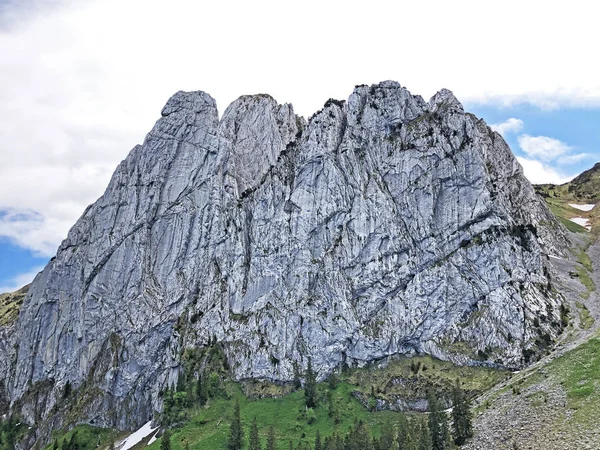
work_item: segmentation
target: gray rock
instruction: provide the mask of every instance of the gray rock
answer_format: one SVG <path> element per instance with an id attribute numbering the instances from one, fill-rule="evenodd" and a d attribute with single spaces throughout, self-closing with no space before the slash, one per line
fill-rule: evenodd
<path id="1" fill-rule="evenodd" d="M 504 140 L 473 115 L 466 113 L 451 92 L 443 89 L 428 102 L 390 81 L 356 88 L 347 102 L 330 101 L 307 122 L 294 114 L 291 105 L 280 105 L 267 95 L 243 96 L 230 105 L 220 121 L 214 100 L 204 92 L 178 92 L 168 102 L 142 146 L 136 146 L 116 170 L 104 195 L 84 213 L 61 245 L 56 256 L 33 282 L 12 338 L 18 347 L 0 347 L 0 368 L 6 376 L 9 398 L 31 424 L 46 419 L 69 379 L 74 388 L 94 386 L 94 395 L 80 419 L 97 425 L 129 428 L 144 422 L 162 408 L 159 391 L 178 377 L 182 349 L 206 345 L 214 335 L 222 343 L 236 379 L 260 378 L 283 382 L 292 378 L 292 361 L 304 364 L 310 355 L 321 379 L 341 364 L 360 366 L 395 354 L 425 353 L 461 364 L 499 364 L 511 367 L 523 366 L 523 349 L 531 346 L 540 333 L 557 334 L 560 298 L 546 289 L 545 254 L 561 254 L 566 242 L 562 228 L 537 197 Z M 49 382 L 42 402 L 31 408 L 32 387 Z M 538 329 L 532 325 L 533 317 L 547 316 Z"/>

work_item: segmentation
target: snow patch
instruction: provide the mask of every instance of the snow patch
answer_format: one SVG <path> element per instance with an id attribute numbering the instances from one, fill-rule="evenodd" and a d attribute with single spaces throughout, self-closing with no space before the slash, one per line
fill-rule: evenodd
<path id="1" fill-rule="evenodd" d="M 578 217 L 573 217 L 575 218 L 570 218 L 569 220 L 585 228 L 589 231 L 591 231 L 591 227 L 589 224 L 589 220 L 588 218 Z"/>
<path id="2" fill-rule="evenodd" d="M 158 430 L 148 442 L 148 446 L 155 442 L 157 440 Z"/>
<path id="3" fill-rule="evenodd" d="M 590 211 L 594 208 L 595 204 L 575 204 L 569 203 L 568 205 L 579 210 L 584 211 Z"/>
<path id="4" fill-rule="evenodd" d="M 150 421 L 145 424 L 139 429 L 117 444 L 117 450 L 128 450 L 132 448 L 153 432 L 158 429 L 158 427 L 152 428 L 152 422 Z"/>

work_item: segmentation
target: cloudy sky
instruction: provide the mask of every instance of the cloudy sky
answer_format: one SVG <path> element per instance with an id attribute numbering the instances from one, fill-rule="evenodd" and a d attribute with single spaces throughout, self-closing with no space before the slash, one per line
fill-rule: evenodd
<path id="1" fill-rule="evenodd" d="M 0 231 L 0 292 L 15 289 L 28 282 L 55 252 L 56 248 L 86 206 L 101 195 L 116 165 L 151 128 L 167 98 L 177 90 L 205 90 L 215 97 L 221 109 L 241 94 L 269 92 L 280 102 L 292 102 L 297 112 L 308 117 L 330 97 L 346 99 L 355 85 L 393 79 L 427 99 L 443 86 L 452 90 L 464 104 L 505 136 L 532 182 L 563 182 L 600 159 L 600 77 L 596 45 L 600 40 L 593 2 L 572 0 L 568 3 L 549 1 L 338 1 L 226 1 L 78 0 L 0 0 Z"/>

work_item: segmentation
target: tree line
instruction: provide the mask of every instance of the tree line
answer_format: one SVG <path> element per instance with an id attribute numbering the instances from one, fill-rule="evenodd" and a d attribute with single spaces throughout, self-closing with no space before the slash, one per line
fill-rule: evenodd
<path id="1" fill-rule="evenodd" d="M 429 414 L 427 418 L 409 422 L 404 414 L 400 412 L 396 424 L 389 422 L 384 426 L 380 435 L 374 436 L 363 421 L 356 421 L 344 436 L 337 431 L 323 439 L 318 430 L 313 445 L 300 441 L 296 446 L 288 440 L 289 450 L 446 450 L 462 445 L 473 435 L 471 407 L 469 397 L 460 389 L 458 379 L 452 395 L 453 405 L 451 410 L 452 428 L 447 414 L 434 391 L 428 393 Z M 242 450 L 245 443 L 239 403 L 236 399 L 231 422 L 227 450 Z M 269 426 L 266 447 L 262 447 L 256 419 L 251 424 L 248 440 L 248 450 L 275 450 L 283 444 L 277 441 L 273 427 Z M 313 370 L 311 360 L 309 357 L 305 379 L 305 405 L 308 413 L 317 407 L 317 390 L 316 375 Z M 294 386 L 298 389 L 301 385 L 299 372 L 295 364 L 294 369 Z M 330 417 L 332 415 L 330 402 Z"/>

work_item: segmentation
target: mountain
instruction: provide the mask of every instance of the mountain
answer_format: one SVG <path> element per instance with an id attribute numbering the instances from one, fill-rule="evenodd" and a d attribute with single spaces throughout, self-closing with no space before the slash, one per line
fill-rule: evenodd
<path id="1" fill-rule="evenodd" d="M 45 269 L 34 279 L 15 323 L 0 346 L 0 370 L 11 409 L 33 428 L 31 440 L 47 441 L 50 430 L 78 422 L 127 429 L 144 423 L 163 408 L 160 393 L 180 377 L 186 352 L 219 343 L 235 380 L 255 378 L 284 382 L 292 380 L 294 362 L 305 367 L 309 355 L 320 379 L 343 366 L 360 366 L 396 355 L 427 354 L 459 364 L 517 368 L 527 365 L 562 330 L 561 297 L 551 284 L 547 254 L 562 255 L 568 243 L 565 231 L 534 191 L 504 140 L 481 120 L 466 112 L 449 90 L 442 90 L 427 102 L 391 81 L 371 86 L 357 86 L 347 102 L 331 100 L 307 121 L 295 114 L 290 104 L 281 105 L 268 95 L 243 96 L 231 104 L 220 119 L 214 100 L 205 92 L 178 92 L 168 101 L 153 129 L 117 168 L 104 195 L 84 212 Z M 64 407 L 70 389 L 77 393 L 77 404 Z"/>
<path id="2" fill-rule="evenodd" d="M 586 224 L 590 231 L 595 231 L 600 222 L 600 209 L 592 207 L 600 200 L 600 162 L 590 169 L 583 172 L 570 182 L 561 185 L 545 184 L 534 186 L 536 193 L 544 199 L 551 211 L 568 230 L 575 232 L 589 232 L 582 224 Z"/>
<path id="3" fill-rule="evenodd" d="M 572 180 L 568 185 L 568 192 L 580 200 L 592 203 L 597 203 L 600 199 L 600 163 L 596 163 L 592 168 L 585 171 Z"/>

